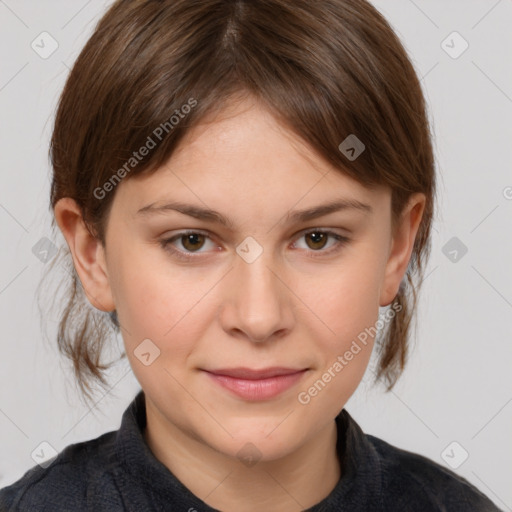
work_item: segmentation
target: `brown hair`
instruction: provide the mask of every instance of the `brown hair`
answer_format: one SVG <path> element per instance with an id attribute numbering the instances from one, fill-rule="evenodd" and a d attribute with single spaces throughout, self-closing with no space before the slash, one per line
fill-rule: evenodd
<path id="1" fill-rule="evenodd" d="M 405 365 L 411 323 L 426 262 L 430 252 L 430 235 L 435 193 L 435 169 L 429 122 L 420 83 L 403 45 L 382 15 L 365 0 L 117 0 L 105 13 L 74 64 L 59 101 L 50 149 L 53 178 L 51 189 L 51 208 L 62 197 L 72 197 L 79 205 L 88 229 L 105 244 L 105 229 L 117 182 L 142 173 L 150 174 L 163 164 L 188 130 L 223 107 L 238 94 L 250 94 L 264 102 L 275 117 L 302 138 L 328 162 L 366 187 L 382 185 L 391 187 L 393 224 L 412 192 L 422 192 L 428 197 L 406 276 L 395 299 L 401 306 L 378 341 L 379 361 L 375 382 L 384 379 L 390 391 Z M 115 312 L 109 315 L 89 305 L 72 264 L 66 277 L 66 306 L 58 324 L 58 349 L 72 360 L 77 381 L 84 396 L 90 397 L 92 381 L 107 387 L 104 371 L 113 363 L 105 364 L 100 359 L 112 332 L 118 333 L 120 328 Z M 338 147 L 352 133 L 367 146 L 356 160 L 349 159 Z M 152 141 L 150 152 L 135 161 L 134 154 L 144 146 L 149 147 L 149 137 Z M 69 265 L 70 253 L 64 250 L 63 256 Z"/>

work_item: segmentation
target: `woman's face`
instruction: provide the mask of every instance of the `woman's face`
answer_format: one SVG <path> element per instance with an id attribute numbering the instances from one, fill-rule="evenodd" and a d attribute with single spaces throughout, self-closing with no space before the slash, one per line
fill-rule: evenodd
<path id="1" fill-rule="evenodd" d="M 410 256 L 411 232 L 407 230 L 402 243 L 392 246 L 390 193 L 387 189 L 369 190 L 341 174 L 304 146 L 256 103 L 242 102 L 227 115 L 191 130 L 169 162 L 151 176 L 129 178 L 118 184 L 106 231 L 106 271 L 130 363 L 146 395 L 148 420 L 176 427 L 192 438 L 220 452 L 235 456 L 246 443 L 253 443 L 263 459 L 271 460 L 291 453 L 332 421 L 358 386 L 366 368 L 374 341 L 368 334 L 378 319 L 379 306 L 392 302 Z M 278 367 L 292 375 L 255 380 L 215 376 L 211 372 L 240 369 L 263 370 Z M 300 213 L 347 200 L 350 205 L 319 215 Z"/>

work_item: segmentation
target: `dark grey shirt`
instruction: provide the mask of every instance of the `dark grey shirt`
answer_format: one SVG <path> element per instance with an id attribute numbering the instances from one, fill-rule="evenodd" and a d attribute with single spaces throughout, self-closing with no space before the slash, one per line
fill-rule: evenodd
<path id="1" fill-rule="evenodd" d="M 0 491 L 0 511 L 75 512 L 83 511 L 106 512 L 192 511 L 211 512 L 215 510 L 193 494 L 153 455 L 143 437 L 146 421 L 144 393 L 140 391 L 124 413 L 119 430 L 106 433 L 92 440 L 70 445 L 58 454 L 50 465 L 43 468 L 38 465 L 29 470 L 17 481 Z M 338 434 L 337 450 L 342 464 L 342 476 L 335 488 L 324 500 L 307 510 L 314 512 L 349 511 L 419 511 L 493 512 L 499 510 L 488 498 L 462 477 L 426 457 L 397 448 L 376 437 L 364 433 L 344 408 L 336 419 Z"/>

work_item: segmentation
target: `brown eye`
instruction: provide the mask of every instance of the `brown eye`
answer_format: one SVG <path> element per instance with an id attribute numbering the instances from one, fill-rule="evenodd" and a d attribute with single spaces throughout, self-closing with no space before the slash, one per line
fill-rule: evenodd
<path id="1" fill-rule="evenodd" d="M 307 244 L 311 249 L 318 250 L 324 248 L 329 237 L 327 233 L 317 231 L 315 232 L 310 232 L 305 235 L 307 241 L 308 240 L 312 242 Z"/>
<path id="2" fill-rule="evenodd" d="M 204 244 L 205 236 L 199 233 L 191 233 L 183 235 L 180 237 L 182 245 L 186 250 L 190 251 L 194 251 L 201 248 Z"/>
<path id="3" fill-rule="evenodd" d="M 313 229 L 299 236 L 298 241 L 294 244 L 296 248 L 305 249 L 305 257 L 316 258 L 334 255 L 340 251 L 343 247 L 349 243 L 349 238 L 330 230 L 317 229 Z"/>
<path id="4" fill-rule="evenodd" d="M 161 247 L 172 254 L 172 255 L 183 259 L 200 257 L 206 251 L 203 249 L 208 249 L 208 243 L 213 247 L 216 246 L 207 234 L 192 230 L 190 231 L 184 231 L 175 235 L 175 236 L 161 240 L 160 243 Z"/>

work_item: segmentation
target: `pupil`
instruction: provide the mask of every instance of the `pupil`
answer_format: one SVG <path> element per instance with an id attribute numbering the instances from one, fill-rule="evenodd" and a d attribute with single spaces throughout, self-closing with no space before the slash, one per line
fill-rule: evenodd
<path id="1" fill-rule="evenodd" d="M 203 235 L 197 234 L 189 234 L 184 236 L 185 240 L 184 246 L 190 249 L 198 248 L 196 247 L 200 244 L 200 240 L 197 239 Z"/>
<path id="2" fill-rule="evenodd" d="M 320 243 L 320 248 L 323 247 L 325 240 L 326 236 L 325 233 L 317 232 L 314 232 L 309 234 L 309 236 L 313 239 L 313 243 L 316 244 Z"/>

